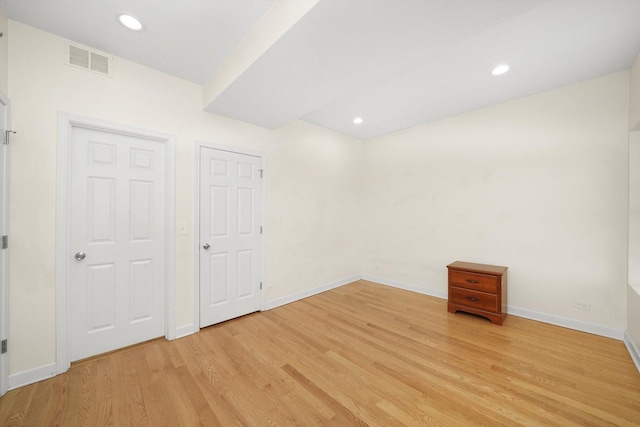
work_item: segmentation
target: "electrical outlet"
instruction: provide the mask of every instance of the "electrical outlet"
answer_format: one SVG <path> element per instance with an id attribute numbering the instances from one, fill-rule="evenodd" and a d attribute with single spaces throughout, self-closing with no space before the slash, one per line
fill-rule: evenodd
<path id="1" fill-rule="evenodd" d="M 581 310 L 590 311 L 591 307 L 591 303 L 587 301 L 581 300 L 573 300 L 573 308 L 579 309 Z"/>

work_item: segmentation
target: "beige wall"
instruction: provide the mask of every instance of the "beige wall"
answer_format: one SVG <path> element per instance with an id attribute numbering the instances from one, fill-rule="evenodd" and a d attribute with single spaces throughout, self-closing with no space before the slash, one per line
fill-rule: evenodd
<path id="1" fill-rule="evenodd" d="M 630 79 L 629 122 L 629 129 L 640 130 L 640 55 L 638 55 L 633 63 L 630 71 L 631 75 Z"/>
<path id="2" fill-rule="evenodd" d="M 2 33 L 2 37 L 0 37 L 0 92 L 6 95 L 8 92 L 8 41 L 9 35 L 8 20 L 6 15 L 2 9 L 0 9 L 0 33 Z"/>
<path id="3" fill-rule="evenodd" d="M 65 40 L 10 20 L 9 71 L 13 126 L 19 132 L 12 147 L 11 168 L 11 219 L 12 241 L 10 272 L 10 337 L 12 344 L 10 375 L 55 362 L 55 231 L 57 114 L 61 111 L 176 135 L 176 221 L 188 225 L 189 235 L 176 236 L 176 319 L 178 328 L 193 322 L 193 269 L 194 141 L 198 140 L 265 151 L 266 155 L 266 272 L 267 300 L 272 300 L 360 274 L 357 219 L 359 209 L 357 193 L 360 183 L 359 159 L 362 143 L 300 121 L 275 132 L 202 112 L 202 87 L 169 76 L 119 58 L 114 58 L 112 79 L 63 64 Z"/>
<path id="4" fill-rule="evenodd" d="M 640 262 L 637 258 L 640 253 L 640 243 L 635 234 L 630 233 L 629 238 L 630 255 L 629 260 L 629 283 L 634 285 L 628 287 L 627 314 L 627 333 L 634 343 L 636 348 L 640 348 L 640 281 L 635 279 L 640 279 Z M 639 54 L 630 70 L 630 98 L 629 119 L 630 129 L 635 129 L 635 132 L 631 132 L 629 137 L 630 151 L 634 156 L 630 157 L 632 176 L 631 185 L 635 190 L 640 183 L 640 58 Z M 630 231 L 640 230 L 640 199 L 634 195 L 639 194 L 635 191 L 630 196 Z"/>
<path id="5" fill-rule="evenodd" d="M 621 330 L 626 326 L 627 176 L 628 72 L 621 72 L 601 78 L 543 93 L 367 141 L 364 145 L 363 244 L 363 275 L 411 285 L 446 296 L 446 265 L 457 260 L 509 266 L 508 303 L 510 307 Z M 591 311 L 583 311 L 572 307 L 573 299 L 591 302 Z"/>
<path id="6" fill-rule="evenodd" d="M 328 131 L 298 122 L 273 132 L 276 140 L 267 160 L 269 175 L 268 209 L 271 214 L 268 219 L 267 239 L 270 243 L 267 254 L 267 274 L 270 283 L 268 290 L 271 298 L 281 298 L 299 291 L 301 287 L 296 281 L 300 279 L 316 287 L 336 280 L 360 275 L 360 248 L 359 235 L 360 191 L 362 143 L 355 143 L 351 138 L 337 134 L 327 137 Z M 300 161 L 311 157 L 314 161 Z M 295 208 L 290 202 L 295 199 Z M 354 262 L 358 267 L 354 271 Z M 277 269 L 269 268 L 278 265 Z"/>

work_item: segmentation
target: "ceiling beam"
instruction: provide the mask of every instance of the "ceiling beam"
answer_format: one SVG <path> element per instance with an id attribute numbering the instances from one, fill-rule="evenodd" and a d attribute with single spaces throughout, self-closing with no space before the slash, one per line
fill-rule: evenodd
<path id="1" fill-rule="evenodd" d="M 321 0 L 277 0 L 258 21 L 240 43 L 207 82 L 204 88 L 204 109 L 210 111 L 211 105 L 216 99 L 221 94 L 259 58 L 272 46 L 308 12 Z"/>

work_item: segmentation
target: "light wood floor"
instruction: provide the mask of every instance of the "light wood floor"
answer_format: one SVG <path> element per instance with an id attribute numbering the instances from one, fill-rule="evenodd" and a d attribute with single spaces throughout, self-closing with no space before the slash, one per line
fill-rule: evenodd
<path id="1" fill-rule="evenodd" d="M 88 425 L 142 426 L 250 425 L 261 426 L 326 425 L 346 426 L 443 425 L 449 426 L 484 425 L 604 426 L 609 425 L 640 425 L 640 376 L 622 342 L 510 316 L 501 327 L 473 315 L 447 313 L 444 300 L 361 281 L 266 312 L 253 314 L 205 329 L 192 336 L 169 342 L 161 339 L 73 364 L 66 374 L 9 392 L 0 401 L 0 426 L 65 426 Z"/>

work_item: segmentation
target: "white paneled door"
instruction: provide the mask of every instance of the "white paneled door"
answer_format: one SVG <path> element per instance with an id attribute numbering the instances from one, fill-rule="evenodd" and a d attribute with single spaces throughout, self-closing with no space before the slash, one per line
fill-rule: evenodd
<path id="1" fill-rule="evenodd" d="M 199 263 L 200 287 L 200 328 L 260 310 L 261 301 L 262 243 L 262 207 L 261 158 L 254 156 L 204 147 L 200 147 L 200 204 L 199 245 L 200 256 Z"/>
<path id="2" fill-rule="evenodd" d="M 165 281 L 164 272 L 165 222 L 165 144 L 132 136 L 74 126 L 71 134 L 70 239 L 69 269 L 70 361 L 84 358 L 164 335 L 164 301 Z"/>

